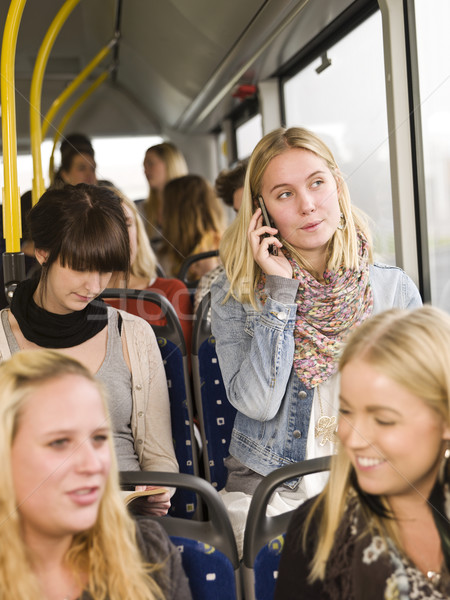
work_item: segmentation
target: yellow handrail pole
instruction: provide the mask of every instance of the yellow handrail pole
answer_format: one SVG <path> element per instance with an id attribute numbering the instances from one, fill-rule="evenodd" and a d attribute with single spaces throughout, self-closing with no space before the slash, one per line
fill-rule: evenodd
<path id="1" fill-rule="evenodd" d="M 115 38 L 99 52 L 59 96 L 55 99 L 43 120 L 41 131 L 41 139 L 44 139 L 50 125 L 56 114 L 67 100 L 78 88 L 85 80 L 99 63 L 109 54 L 111 50 L 117 43 L 117 39 Z"/>
<path id="2" fill-rule="evenodd" d="M 33 164 L 32 204 L 36 204 L 39 198 L 45 190 L 42 170 L 41 149 L 41 98 L 43 79 L 49 55 L 57 36 L 68 17 L 80 0 L 66 0 L 66 1 L 52 22 L 48 30 L 40 47 L 33 72 L 30 94 L 30 128 L 31 148 Z"/>
<path id="3" fill-rule="evenodd" d="M 76 111 L 95 90 L 106 80 L 110 72 L 109 68 L 104 71 L 74 103 L 61 120 L 57 126 L 54 137 L 54 141 L 50 159 L 49 171 L 50 179 L 53 184 L 54 174 L 54 153 L 58 142 L 68 122 Z"/>
<path id="4" fill-rule="evenodd" d="M 3 209 L 3 222 L 4 236 L 6 240 L 6 252 L 20 252 L 21 222 L 17 168 L 16 110 L 15 99 L 15 56 L 18 32 L 26 0 L 11 0 L 4 30 L 1 54 L 1 83 L 2 135 L 4 170 Z"/>

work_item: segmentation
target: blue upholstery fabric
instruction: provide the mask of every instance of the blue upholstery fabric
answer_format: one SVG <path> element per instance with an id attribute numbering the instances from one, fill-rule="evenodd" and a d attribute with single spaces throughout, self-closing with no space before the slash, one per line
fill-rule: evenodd
<path id="1" fill-rule="evenodd" d="M 194 461 L 188 408 L 187 401 L 187 392 L 184 379 L 183 360 L 180 349 L 172 342 L 164 337 L 158 336 L 157 339 L 160 349 L 166 373 L 170 403 L 173 441 L 175 452 L 181 473 L 194 474 Z M 169 514 L 173 516 L 188 518 L 192 517 L 196 508 L 196 494 L 188 489 L 179 489 L 172 498 Z"/>
<path id="2" fill-rule="evenodd" d="M 257 554 L 254 564 L 255 590 L 256 600 L 273 600 L 275 589 L 276 580 L 278 575 L 278 569 L 280 558 L 284 543 L 285 534 L 282 534 L 265 545 Z"/>
<path id="3" fill-rule="evenodd" d="M 171 536 L 171 540 L 181 553 L 184 570 L 188 578 L 193 599 L 198 600 L 236 600 L 236 584 L 233 566 L 228 558 L 221 552 L 212 546 L 195 540 L 181 537 Z"/>
<path id="4" fill-rule="evenodd" d="M 212 335 L 200 345 L 198 353 L 199 371 L 201 386 L 201 395 L 204 435 L 206 439 L 206 448 L 202 451 L 207 452 L 210 481 L 218 491 L 226 485 L 227 471 L 223 461 L 227 457 L 236 410 L 228 401 L 223 383 L 215 348 L 215 339 Z"/>
<path id="5" fill-rule="evenodd" d="M 194 434 L 190 424 L 191 403 L 189 381 L 185 343 L 181 326 L 175 310 L 167 299 L 155 292 L 144 290 L 108 289 L 103 296 L 106 301 L 113 306 L 145 318 L 149 317 L 148 321 L 156 336 L 164 365 L 168 388 L 171 414 L 172 435 L 175 452 L 181 474 L 197 475 L 198 471 L 197 459 Z M 196 510 L 197 498 L 195 493 L 186 489 L 181 489 L 174 494 L 169 514 L 176 517 L 185 518 L 192 518 Z M 160 307 L 167 320 L 166 325 L 154 325 L 154 314 L 145 310 L 145 303 Z"/>

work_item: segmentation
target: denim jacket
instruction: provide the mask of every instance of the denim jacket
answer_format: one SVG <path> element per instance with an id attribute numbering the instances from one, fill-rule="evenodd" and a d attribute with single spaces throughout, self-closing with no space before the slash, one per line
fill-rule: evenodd
<path id="1" fill-rule="evenodd" d="M 264 475 L 284 465 L 304 460 L 314 390 L 307 389 L 297 376 L 293 368 L 294 340 L 293 334 L 296 316 L 295 298 L 299 282 L 276 276 L 267 276 L 265 291 L 269 294 L 265 303 L 258 311 L 249 304 L 241 304 L 231 297 L 223 304 L 229 285 L 226 276 L 222 274 L 213 284 L 211 290 L 212 316 L 212 332 L 216 340 L 216 349 L 228 399 L 237 410 L 229 451 L 232 456 L 257 473 Z M 370 278 L 373 294 L 373 314 L 392 308 L 413 308 L 422 304 L 418 290 L 410 278 L 399 268 L 380 264 L 370 265 Z"/>

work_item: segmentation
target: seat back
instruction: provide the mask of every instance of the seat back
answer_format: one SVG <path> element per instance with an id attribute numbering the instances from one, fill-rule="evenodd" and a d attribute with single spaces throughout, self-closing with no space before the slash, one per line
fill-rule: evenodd
<path id="1" fill-rule="evenodd" d="M 284 543 L 284 536 L 291 518 L 293 511 L 270 517 L 266 515 L 267 504 L 276 488 L 284 482 L 293 479 L 329 469 L 331 457 L 327 456 L 304 461 L 283 467 L 274 471 L 264 478 L 256 489 L 251 502 L 245 528 L 243 562 L 242 570 L 245 596 L 246 600 L 273 600 L 279 562 Z"/>
<path id="2" fill-rule="evenodd" d="M 178 316 L 169 301 L 163 296 L 152 291 L 144 290 L 108 289 L 103 292 L 102 297 L 113 306 L 142 317 L 151 325 L 157 339 L 165 369 L 170 402 L 172 434 L 177 461 L 181 472 L 194 475 L 198 475 L 198 460 L 193 425 L 193 408 L 187 354 L 185 342 Z M 192 518 L 196 510 L 197 504 L 196 495 L 186 489 L 174 495 L 169 513 L 173 515 Z M 165 320 L 167 325 L 154 325 L 155 320 L 161 323 L 161 315 Z"/>
<path id="3" fill-rule="evenodd" d="M 227 471 L 223 461 L 227 457 L 236 410 L 228 401 L 215 349 L 215 339 L 212 335 L 209 315 L 210 305 L 210 294 L 208 293 L 202 300 L 196 312 L 193 330 L 192 353 L 191 361 L 194 390 L 195 406 L 199 420 L 202 442 L 205 477 L 218 490 L 222 489 L 226 484 Z"/>
<path id="4" fill-rule="evenodd" d="M 159 522 L 164 528 L 181 553 L 184 570 L 189 580 L 192 596 L 196 600 L 238 600 L 242 597 L 239 576 L 239 559 L 232 527 L 226 510 L 220 497 L 209 483 L 198 477 L 178 473 L 120 472 L 121 485 L 160 485 L 185 489 L 200 496 L 207 509 L 208 518 L 205 522 L 177 518 L 157 517 L 149 517 Z"/>
<path id="5" fill-rule="evenodd" d="M 208 258 L 215 257 L 219 256 L 219 250 L 212 250 L 210 251 L 203 252 L 187 257 L 182 263 L 179 271 L 177 277 L 179 279 L 185 284 L 190 291 L 195 291 L 196 286 L 197 288 L 198 281 L 189 281 L 187 277 L 188 272 L 193 263 Z"/>

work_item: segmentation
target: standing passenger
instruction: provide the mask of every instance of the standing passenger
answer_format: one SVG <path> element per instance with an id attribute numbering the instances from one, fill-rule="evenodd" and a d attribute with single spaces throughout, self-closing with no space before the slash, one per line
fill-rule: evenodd
<path id="1" fill-rule="evenodd" d="M 61 157 L 61 163 L 60 167 L 55 175 L 55 179 L 53 184 L 60 187 L 66 184 L 73 185 L 84 183 L 91 185 L 97 185 L 96 166 L 93 146 L 88 138 L 82 134 L 69 134 L 62 142 L 60 147 Z"/>
<path id="2" fill-rule="evenodd" d="M 238 411 L 234 426 L 227 465 L 229 472 L 226 491 L 252 494 L 262 477 L 281 466 L 333 452 L 338 398 L 336 371 L 338 355 L 349 332 L 374 313 L 393 307 L 413 307 L 421 304 L 419 293 L 412 281 L 399 268 L 372 263 L 372 252 L 368 229 L 360 213 L 351 205 L 348 188 L 329 149 L 316 135 L 300 127 L 273 131 L 258 143 L 249 162 L 241 208 L 236 219 L 224 235 L 220 253 L 227 274 L 212 284 L 212 329 L 228 398 Z M 282 511 L 319 492 L 326 480 L 318 475 L 304 482 L 291 482 L 284 487 L 286 491 L 275 495 L 275 502 Z M 264 203 L 272 223 L 264 224 L 259 201 Z M 242 528 L 245 521 L 245 514 L 237 517 Z"/>
<path id="3" fill-rule="evenodd" d="M 340 361 L 341 382 L 340 387 L 339 450 L 332 462 L 330 480 L 321 495 L 298 508 L 291 519 L 282 554 L 275 598 L 281 600 L 295 600 L 300 596 L 305 600 L 359 599 L 438 600 L 450 597 L 450 449 L 450 317 L 436 308 L 425 307 L 412 311 L 392 310 L 376 316 L 365 323 L 351 336 Z"/>
<path id="4" fill-rule="evenodd" d="M 169 402 L 165 373 L 158 345 L 151 327 L 141 319 L 107 306 L 102 300 L 96 299 L 106 287 L 113 271 L 128 273 L 130 260 L 129 237 L 124 213 L 117 195 L 108 188 L 81 184 L 47 191 L 29 213 L 29 230 L 36 249 L 36 257 L 42 268 L 39 279 L 25 280 L 18 285 L 9 309 L 1 310 L 0 345 L 1 360 L 23 349 L 55 348 L 79 360 L 104 383 L 108 391 L 119 470 L 143 470 L 178 471 L 172 441 Z M 149 509 L 157 514 L 165 514 L 170 506 L 169 495 L 148 496 Z"/>
<path id="5" fill-rule="evenodd" d="M 150 187 L 149 195 L 148 199 L 144 202 L 142 209 L 142 214 L 150 241 L 153 243 L 160 240 L 160 233 L 163 223 L 163 201 L 162 194 L 164 187 L 168 181 L 187 174 L 188 170 L 185 158 L 175 145 L 169 142 L 165 142 L 152 146 L 146 152 L 144 160 L 144 169 L 145 175 Z"/>

